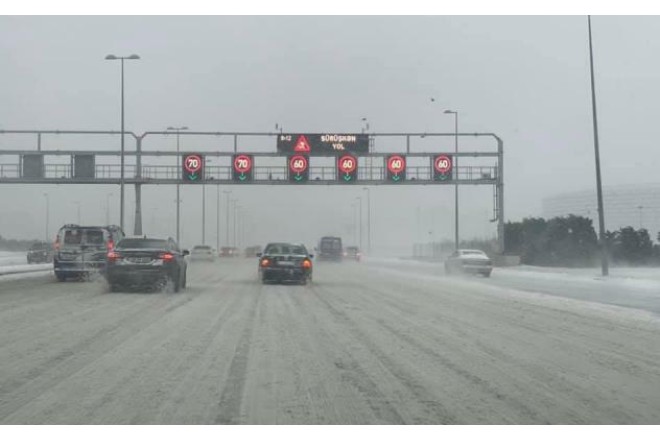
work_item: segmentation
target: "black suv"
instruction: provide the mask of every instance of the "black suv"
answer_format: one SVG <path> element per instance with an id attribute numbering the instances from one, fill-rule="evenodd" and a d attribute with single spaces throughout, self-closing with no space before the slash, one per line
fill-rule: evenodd
<path id="1" fill-rule="evenodd" d="M 35 242 L 29 249 L 27 253 L 27 264 L 36 263 L 45 263 L 53 261 L 53 248 L 51 244 L 47 242 Z"/>
<path id="2" fill-rule="evenodd" d="M 106 256 L 125 235 L 119 226 L 112 225 L 106 226 L 83 226 L 72 224 L 66 224 L 58 232 L 55 243 L 55 250 L 53 262 L 55 275 L 59 281 L 64 281 L 69 277 L 79 278 L 95 273 L 105 270 Z"/>
<path id="3" fill-rule="evenodd" d="M 169 283 L 175 292 L 186 287 L 187 280 L 187 264 L 185 256 L 190 254 L 188 250 L 181 251 L 173 239 L 145 238 L 126 238 L 120 241 L 115 248 L 107 253 L 107 264 L 105 276 L 110 286 L 111 291 L 117 291 L 120 287 L 133 288 L 142 288 L 165 289 Z"/>

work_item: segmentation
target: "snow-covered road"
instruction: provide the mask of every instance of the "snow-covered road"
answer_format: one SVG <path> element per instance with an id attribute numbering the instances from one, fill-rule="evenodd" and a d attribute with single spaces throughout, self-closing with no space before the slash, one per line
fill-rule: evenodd
<path id="1" fill-rule="evenodd" d="M 646 308 L 625 307 L 527 289 L 537 283 L 557 291 L 567 277 L 569 288 L 582 278 L 578 276 L 528 277 L 529 269 L 496 270 L 491 278 L 447 277 L 431 265 L 372 260 L 361 263 L 315 263 L 314 282 L 309 286 L 261 285 L 256 279 L 256 259 L 221 259 L 215 262 L 191 264 L 187 289 L 180 293 L 109 293 L 103 281 L 57 283 L 52 275 L 0 283 L 0 423 L 219 424 L 236 423 L 267 424 L 429 424 L 452 423 L 657 424 L 660 419 L 660 319 Z M 628 291 L 647 296 L 647 287 L 631 286 Z M 580 283 L 598 286 L 602 281 L 588 278 Z"/>

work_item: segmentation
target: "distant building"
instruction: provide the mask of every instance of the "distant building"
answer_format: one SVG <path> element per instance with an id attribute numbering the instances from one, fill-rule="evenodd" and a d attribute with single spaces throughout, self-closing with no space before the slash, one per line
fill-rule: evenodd
<path id="1" fill-rule="evenodd" d="M 660 184 L 645 184 L 603 188 L 603 200 L 605 215 L 605 230 L 616 230 L 622 227 L 631 226 L 636 229 L 646 228 L 654 241 L 660 229 Z M 543 199 L 542 204 L 543 217 L 547 219 L 558 216 L 565 216 L 571 214 L 578 215 L 590 218 L 594 221 L 594 228 L 598 231 L 597 197 L 595 188 L 590 191 L 583 191 L 560 194 Z"/>

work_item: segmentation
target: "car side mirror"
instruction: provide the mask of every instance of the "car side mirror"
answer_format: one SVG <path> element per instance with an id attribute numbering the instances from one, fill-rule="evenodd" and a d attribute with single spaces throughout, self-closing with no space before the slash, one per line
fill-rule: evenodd
<path id="1" fill-rule="evenodd" d="M 186 256 L 190 254 L 190 251 L 186 249 L 183 250 L 183 255 Z"/>
<path id="2" fill-rule="evenodd" d="M 261 257 L 262 255 L 262 253 L 260 252 L 258 253 L 256 253 L 256 257 Z"/>

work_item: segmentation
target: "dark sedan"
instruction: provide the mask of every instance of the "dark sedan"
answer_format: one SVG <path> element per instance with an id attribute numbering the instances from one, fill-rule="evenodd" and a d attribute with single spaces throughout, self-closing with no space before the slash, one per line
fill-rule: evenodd
<path id="1" fill-rule="evenodd" d="M 259 261 L 258 270 L 259 276 L 263 283 L 274 282 L 293 282 L 304 284 L 312 280 L 312 261 L 313 255 L 309 254 L 305 246 L 301 244 L 283 243 L 270 243 L 265 248 L 263 253 L 258 253 Z"/>
<path id="2" fill-rule="evenodd" d="M 175 292 L 186 287 L 187 267 L 185 256 L 190 253 L 186 250 L 181 251 L 176 243 L 172 239 L 134 238 L 127 238 L 120 241 L 112 251 L 108 252 L 105 272 L 111 291 L 116 291 L 122 288 L 149 288 L 159 290 L 165 289 L 169 284 Z"/>
<path id="3" fill-rule="evenodd" d="M 53 248 L 51 244 L 46 242 L 38 242 L 33 244 L 30 248 L 27 253 L 27 261 L 29 264 L 34 263 L 45 263 L 53 261 Z"/>

